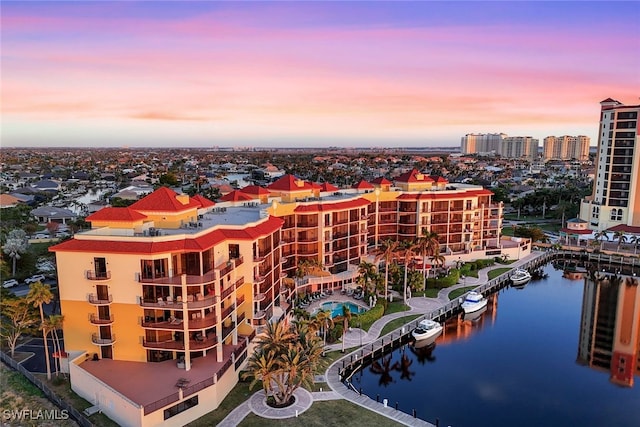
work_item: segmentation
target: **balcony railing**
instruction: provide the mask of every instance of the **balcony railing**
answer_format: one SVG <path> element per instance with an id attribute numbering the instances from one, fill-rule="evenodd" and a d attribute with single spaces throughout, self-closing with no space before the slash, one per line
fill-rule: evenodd
<path id="1" fill-rule="evenodd" d="M 107 280 L 111 279 L 111 272 L 109 271 L 98 271 L 88 270 L 85 275 L 86 279 L 91 280 Z"/>
<path id="2" fill-rule="evenodd" d="M 243 312 L 237 316 L 237 322 L 238 324 L 242 323 L 245 319 L 246 318 L 246 314 Z"/>
<path id="3" fill-rule="evenodd" d="M 179 310 L 183 308 L 183 301 L 174 300 L 166 301 L 161 298 L 156 299 L 158 300 L 143 299 L 139 297 L 140 306 L 150 308 L 154 308 Z M 195 296 L 191 295 L 186 297 L 187 303 L 187 308 L 192 309 L 207 308 L 212 306 L 216 303 L 217 296 Z"/>
<path id="4" fill-rule="evenodd" d="M 266 314 L 266 312 L 261 310 L 254 313 L 253 318 L 256 319 L 256 320 L 265 318 Z"/>
<path id="5" fill-rule="evenodd" d="M 243 258 L 241 255 L 240 257 L 234 258 L 234 263 L 236 267 L 237 267 L 243 264 Z"/>
<path id="6" fill-rule="evenodd" d="M 254 255 L 254 262 L 261 262 L 265 260 L 266 259 L 266 255 L 261 255 L 263 256 L 258 255 Z"/>
<path id="7" fill-rule="evenodd" d="M 198 318 L 192 319 L 194 318 L 188 320 L 188 329 L 202 329 L 207 328 L 213 326 L 217 323 L 217 318 L 214 314 L 210 313 L 203 318 Z"/>
<path id="8" fill-rule="evenodd" d="M 232 304 L 232 305 L 222 311 L 221 318 L 221 320 L 223 320 L 231 314 L 235 308 L 236 307 L 235 304 Z"/>
<path id="9" fill-rule="evenodd" d="M 264 293 L 259 293 L 255 295 L 254 301 L 257 302 L 264 301 L 262 300 L 266 299 L 266 294 Z"/>
<path id="10" fill-rule="evenodd" d="M 101 337 L 97 334 L 93 333 L 91 338 L 93 343 L 97 345 L 110 345 L 115 343 L 116 339 L 116 338 L 115 334 L 111 335 L 111 337 Z"/>
<path id="11" fill-rule="evenodd" d="M 171 277 L 168 276 L 164 277 L 150 277 L 140 274 L 138 280 L 142 283 L 150 283 L 168 285 L 180 285 L 182 282 L 182 275 L 178 274 Z M 190 285 L 207 284 L 216 280 L 216 276 L 213 270 L 203 275 L 186 275 L 186 284 Z"/>
<path id="12" fill-rule="evenodd" d="M 114 319 L 113 315 L 105 316 L 95 315 L 97 314 L 94 313 L 90 314 L 90 322 L 93 324 L 101 325 L 105 325 L 113 323 Z"/>
<path id="13" fill-rule="evenodd" d="M 88 302 L 92 304 L 99 305 L 107 305 L 112 303 L 112 296 L 113 295 L 109 294 L 105 296 L 98 296 L 95 294 L 89 294 L 88 297 Z"/>
<path id="14" fill-rule="evenodd" d="M 230 326 L 222 326 L 222 334 L 223 340 L 236 328 L 236 324 L 232 322 Z"/>
<path id="15" fill-rule="evenodd" d="M 267 276 L 265 275 L 259 276 L 261 275 L 258 275 L 254 276 L 254 283 L 259 284 L 263 283 L 266 280 Z"/>
<path id="16" fill-rule="evenodd" d="M 236 289 L 244 284 L 245 280 L 244 281 L 244 276 L 241 276 L 234 284 L 234 286 Z"/>
<path id="17" fill-rule="evenodd" d="M 232 271 L 234 267 L 234 263 L 233 263 L 230 261 L 228 261 L 225 266 L 220 266 L 215 269 L 218 269 L 219 271 L 219 277 L 222 277 L 228 274 Z"/>
<path id="18" fill-rule="evenodd" d="M 238 297 L 236 301 L 236 307 L 240 306 L 245 300 L 245 296 L 243 295 L 239 297 Z"/>
<path id="19" fill-rule="evenodd" d="M 180 330 L 184 329 L 183 319 L 179 319 L 165 320 L 162 318 L 158 319 L 147 316 L 143 319 L 141 323 L 142 327 L 147 328 L 153 329 L 176 330 Z"/>
<path id="20" fill-rule="evenodd" d="M 228 287 L 221 292 L 221 299 L 223 299 L 223 300 L 229 296 L 234 291 L 235 287 L 236 286 L 232 285 Z"/>
<path id="21" fill-rule="evenodd" d="M 150 341 L 143 339 L 143 347 L 156 349 L 171 350 L 185 350 L 185 346 L 183 341 L 178 341 L 170 340 L 162 342 Z M 189 344 L 190 350 L 199 350 L 209 348 L 215 346 L 217 343 L 217 337 L 213 336 L 209 338 L 193 339 L 189 340 Z"/>

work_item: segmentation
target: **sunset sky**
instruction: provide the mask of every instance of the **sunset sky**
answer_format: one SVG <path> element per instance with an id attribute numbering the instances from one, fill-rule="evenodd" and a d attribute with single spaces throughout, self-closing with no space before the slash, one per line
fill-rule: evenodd
<path id="1" fill-rule="evenodd" d="M 640 2 L 256 2 L 18 2 L 2 1 L 1 34 L 2 146 L 326 146 L 458 146 L 464 133 L 499 132 L 542 139 L 549 135 L 589 135 L 596 144 L 600 100 L 610 97 L 627 104 L 637 104 L 640 90 Z"/>

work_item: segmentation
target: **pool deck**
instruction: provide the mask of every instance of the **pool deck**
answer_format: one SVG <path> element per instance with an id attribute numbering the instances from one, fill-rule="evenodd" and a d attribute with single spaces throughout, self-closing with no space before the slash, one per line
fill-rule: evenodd
<path id="1" fill-rule="evenodd" d="M 326 298 L 317 300 L 310 303 L 306 310 L 313 314 L 317 310 L 321 308 L 323 304 L 328 303 L 340 303 L 349 302 L 358 306 L 366 310 L 370 308 L 363 300 L 357 300 L 350 296 L 344 295 L 339 292 L 335 292 Z"/>

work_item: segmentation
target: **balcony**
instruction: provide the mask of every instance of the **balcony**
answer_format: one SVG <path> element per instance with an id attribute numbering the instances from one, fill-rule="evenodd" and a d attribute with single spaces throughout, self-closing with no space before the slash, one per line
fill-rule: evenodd
<path id="1" fill-rule="evenodd" d="M 233 321 L 230 325 L 231 326 L 225 326 L 223 325 L 221 329 L 222 329 L 222 338 L 223 340 L 236 329 L 236 325 Z"/>
<path id="2" fill-rule="evenodd" d="M 315 223 L 313 222 L 301 221 L 296 224 L 297 229 L 298 228 L 316 228 L 318 227 L 318 223 L 316 221 Z"/>
<path id="3" fill-rule="evenodd" d="M 244 284 L 244 277 L 245 276 L 241 277 L 234 283 L 234 286 L 236 289 Z"/>
<path id="4" fill-rule="evenodd" d="M 188 320 L 188 329 L 192 330 L 195 329 L 203 329 L 208 328 L 214 326 L 217 322 L 217 318 L 214 313 L 209 313 L 202 318 L 200 317 L 192 318 Z"/>
<path id="5" fill-rule="evenodd" d="M 232 304 L 231 306 L 223 310 L 221 316 L 221 320 L 223 320 L 231 314 L 235 309 L 235 304 Z"/>
<path id="6" fill-rule="evenodd" d="M 262 319 L 266 317 L 266 312 L 261 310 L 256 312 L 255 312 L 253 316 L 253 319 L 256 320 Z"/>
<path id="7" fill-rule="evenodd" d="M 236 303 L 236 307 L 240 306 L 245 300 L 245 297 L 243 296 L 239 296 L 241 297 L 237 298 Z"/>
<path id="8" fill-rule="evenodd" d="M 266 294 L 264 293 L 259 293 L 255 295 L 254 300 L 255 302 L 259 302 L 264 300 L 265 298 L 266 300 Z"/>
<path id="9" fill-rule="evenodd" d="M 219 277 L 222 277 L 228 274 L 232 271 L 234 267 L 234 262 L 233 264 L 230 260 L 223 265 L 216 267 L 216 268 L 219 272 Z"/>
<path id="10" fill-rule="evenodd" d="M 265 260 L 266 259 L 266 255 L 261 255 L 263 256 L 258 255 L 254 255 L 253 259 L 255 263 L 256 262 L 261 262 Z"/>
<path id="11" fill-rule="evenodd" d="M 171 277 L 168 276 L 164 277 L 151 277 L 140 274 L 138 280 L 141 283 L 150 283 L 164 285 L 181 285 L 182 281 L 182 275 L 178 274 Z M 202 275 L 186 275 L 186 284 L 191 285 L 208 284 L 215 281 L 216 277 L 214 271 L 212 271 Z"/>
<path id="12" fill-rule="evenodd" d="M 170 340 L 162 342 L 143 340 L 143 347 L 148 348 L 154 349 L 169 350 L 185 350 L 185 346 L 183 341 L 178 341 Z M 190 350 L 201 350 L 210 348 L 214 347 L 217 343 L 217 338 L 214 336 L 208 338 L 203 337 L 199 339 L 195 339 L 189 340 L 189 344 Z"/>
<path id="13" fill-rule="evenodd" d="M 256 284 L 260 284 L 264 283 L 267 277 L 268 276 L 264 275 L 260 276 L 261 275 L 257 275 L 255 276 L 254 277 L 254 283 Z"/>
<path id="14" fill-rule="evenodd" d="M 245 319 L 246 317 L 245 313 L 242 313 L 237 316 L 237 322 L 238 324 L 242 323 Z"/>
<path id="15" fill-rule="evenodd" d="M 89 294 L 87 299 L 89 303 L 96 305 L 106 305 L 111 304 L 113 299 L 111 294 L 98 296 L 95 294 Z"/>
<path id="16" fill-rule="evenodd" d="M 228 287 L 221 292 L 221 298 L 222 300 L 226 299 L 229 296 L 229 294 L 230 296 L 235 289 L 236 288 L 232 285 Z"/>
<path id="17" fill-rule="evenodd" d="M 147 316 L 141 323 L 141 327 L 150 329 L 173 330 L 183 330 L 184 328 L 183 319 L 164 320 L 164 318 L 155 318 Z"/>
<path id="18" fill-rule="evenodd" d="M 158 300 L 144 299 L 138 296 L 140 307 L 151 308 L 181 310 L 183 307 L 183 302 L 181 297 L 177 297 L 176 301 L 168 297 L 166 301 L 161 298 L 156 299 Z M 199 294 L 195 295 L 187 295 L 187 309 L 193 309 L 208 308 L 214 305 L 218 297 L 213 295 L 204 297 Z"/>
<path id="19" fill-rule="evenodd" d="M 281 279 L 289 277 L 288 276 L 288 274 L 284 272 L 281 272 L 279 276 Z"/>
<path id="20" fill-rule="evenodd" d="M 235 266 L 237 267 L 243 264 L 244 261 L 242 256 L 234 258 L 233 258 Z"/>
<path id="21" fill-rule="evenodd" d="M 84 273 L 87 280 L 96 280 L 100 281 L 109 280 L 111 279 L 111 272 L 109 271 L 97 271 L 89 270 Z"/>
<path id="22" fill-rule="evenodd" d="M 115 343 L 116 342 L 116 338 L 115 334 L 110 337 L 101 337 L 97 334 L 93 333 L 91 338 L 92 342 L 97 345 L 111 345 Z"/>
<path id="23" fill-rule="evenodd" d="M 113 323 L 114 319 L 113 315 L 105 316 L 95 315 L 97 314 L 94 313 L 90 314 L 90 321 L 92 324 L 99 325 L 107 325 Z"/>

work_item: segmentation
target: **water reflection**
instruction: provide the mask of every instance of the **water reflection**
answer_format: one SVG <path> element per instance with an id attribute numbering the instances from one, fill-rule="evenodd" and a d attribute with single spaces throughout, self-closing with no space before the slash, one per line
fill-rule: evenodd
<path id="1" fill-rule="evenodd" d="M 477 332 L 486 326 L 490 326 L 496 322 L 497 312 L 498 293 L 487 296 L 488 303 L 486 307 L 479 311 L 467 314 L 462 313 L 445 321 L 442 335 L 436 341 L 436 343 L 443 345 L 456 341 L 469 339 L 473 333 Z"/>
<path id="2" fill-rule="evenodd" d="M 582 304 L 580 333 L 578 347 L 578 362 L 597 370 L 607 371 L 611 382 L 620 386 L 633 387 L 634 377 L 640 375 L 640 293 L 638 277 L 592 272 L 586 275 Z"/>

